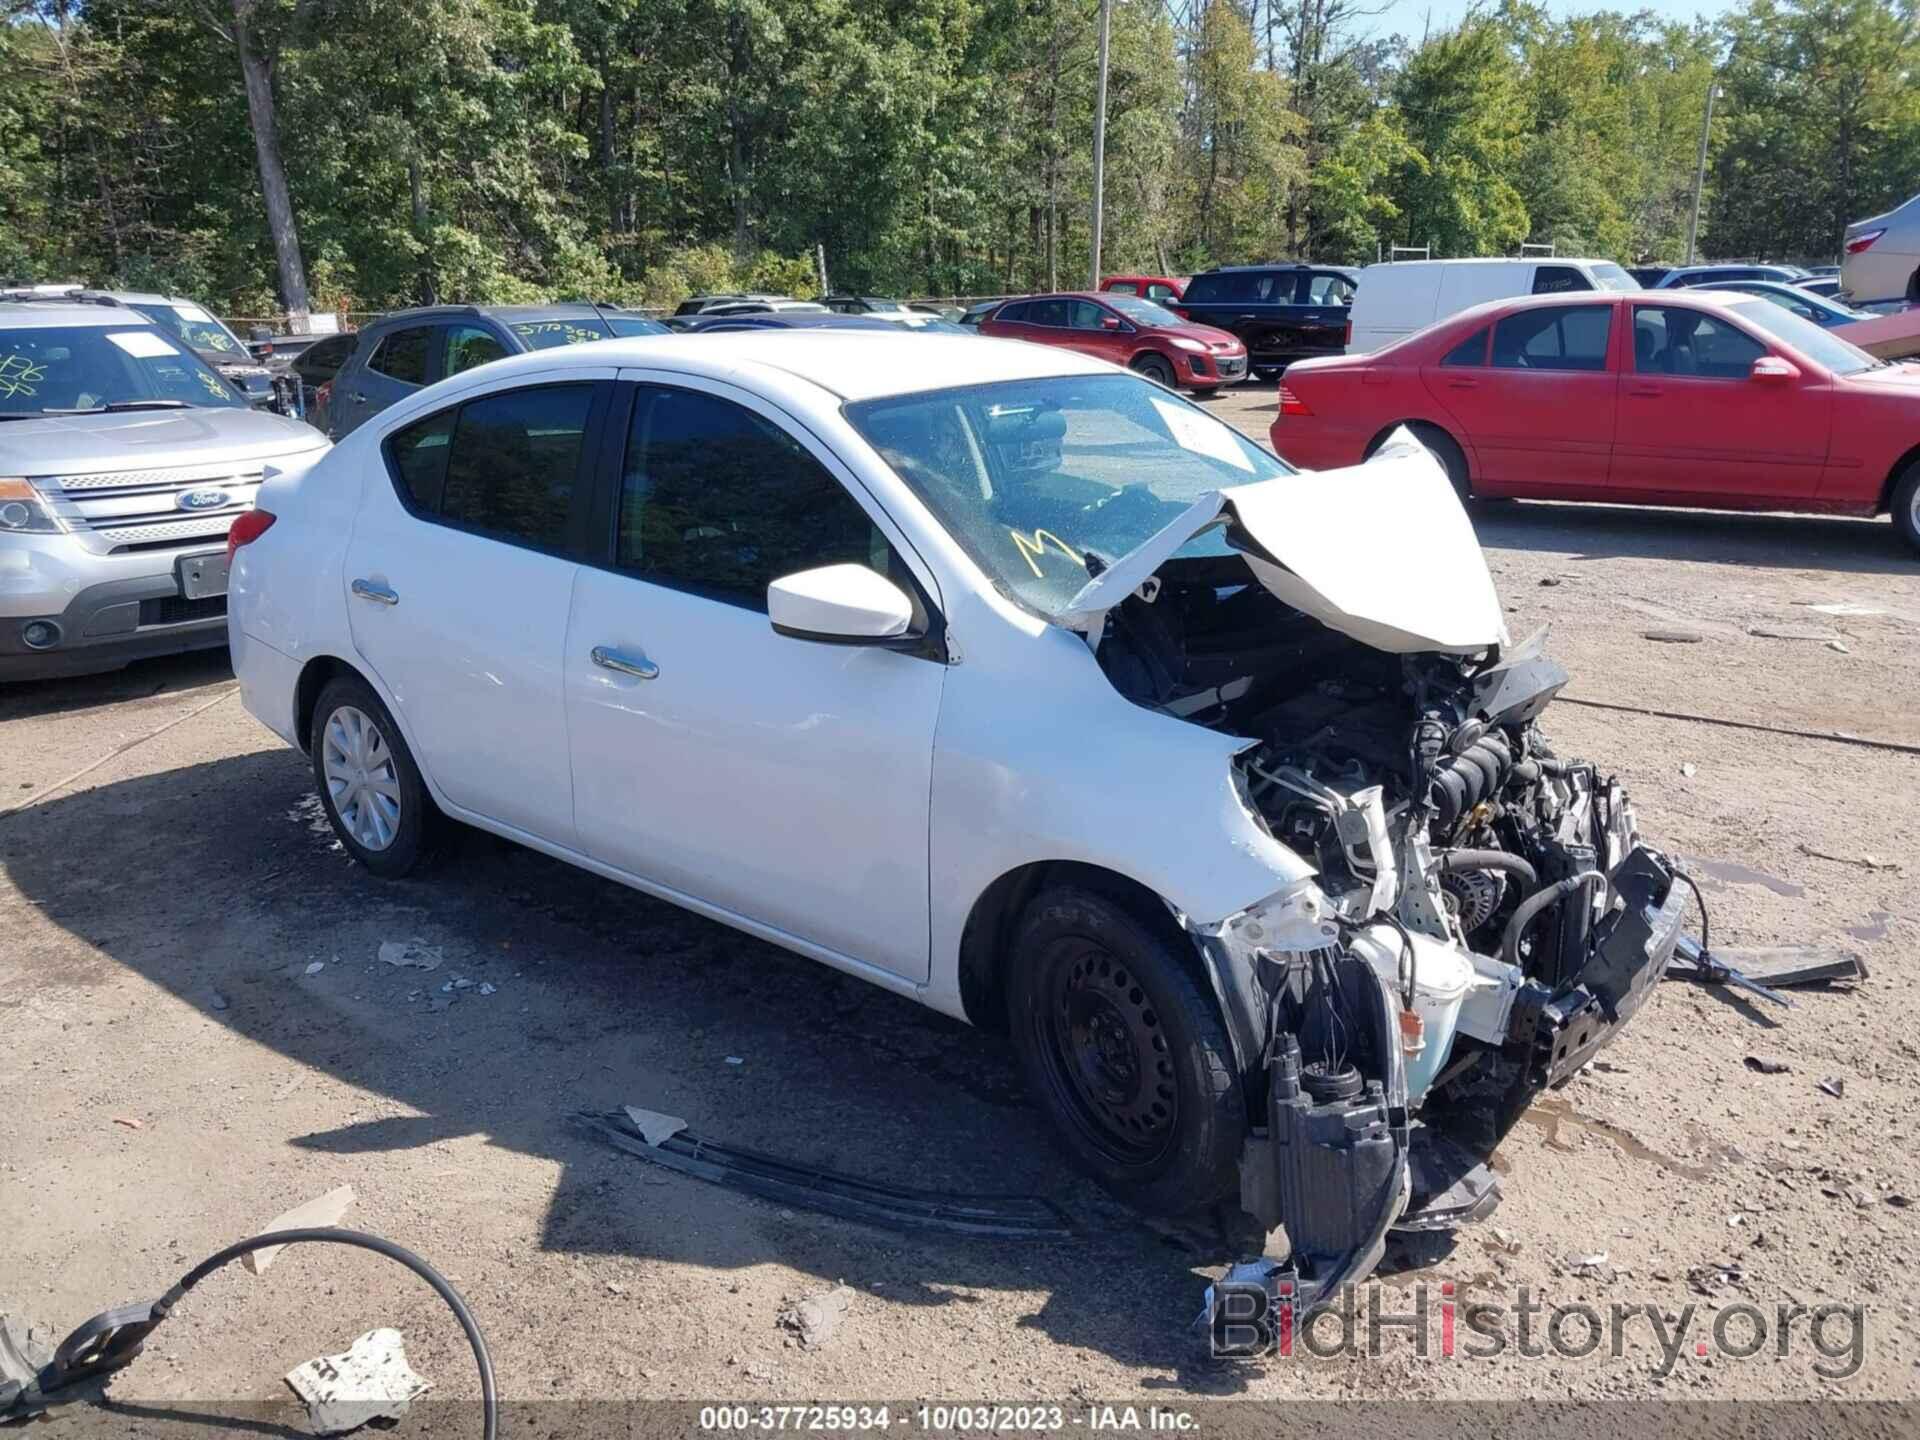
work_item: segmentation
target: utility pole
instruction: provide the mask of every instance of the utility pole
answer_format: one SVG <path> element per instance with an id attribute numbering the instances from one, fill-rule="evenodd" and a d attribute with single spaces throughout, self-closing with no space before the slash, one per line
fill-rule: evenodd
<path id="1" fill-rule="evenodd" d="M 1101 0 L 1099 16 L 1097 97 L 1094 134 L 1090 290 L 1098 291 L 1101 285 L 1104 194 L 1104 156 L 1107 109 L 1111 0 Z"/>
<path id="2" fill-rule="evenodd" d="M 1695 264 L 1697 230 L 1699 220 L 1713 106 L 1722 89 L 1716 81 L 1710 81 L 1704 113 L 1697 158 L 1696 176 L 1688 234 L 1685 265 Z"/>

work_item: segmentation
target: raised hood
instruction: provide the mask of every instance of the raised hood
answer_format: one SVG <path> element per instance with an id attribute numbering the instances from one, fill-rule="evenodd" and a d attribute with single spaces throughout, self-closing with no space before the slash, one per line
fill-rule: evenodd
<path id="1" fill-rule="evenodd" d="M 1441 463 L 1402 427 L 1368 460 L 1357 466 L 1288 476 L 1212 491 L 1081 589 L 1057 623 L 1090 633 L 1102 626 L 1106 613 L 1148 581 L 1156 570 L 1199 533 L 1219 523 L 1260 583 L 1286 603 L 1360 642 L 1389 653 L 1474 653 L 1508 640 L 1500 603 L 1474 531 Z"/>

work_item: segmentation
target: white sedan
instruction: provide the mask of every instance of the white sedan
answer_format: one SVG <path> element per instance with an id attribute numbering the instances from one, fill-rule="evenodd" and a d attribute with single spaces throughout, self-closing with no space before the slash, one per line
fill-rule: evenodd
<path id="1" fill-rule="evenodd" d="M 1566 676 L 1529 646 L 1514 647 L 1469 524 L 1432 456 L 1402 441 L 1355 470 L 1302 476 L 1183 398 L 1113 366 L 1050 347 L 861 329 L 619 340 L 511 357 L 423 390 L 361 428 L 307 470 L 271 476 L 231 538 L 231 648 L 248 709 L 311 758 L 322 801 L 349 855 L 380 876 L 413 871 L 449 820 L 476 825 L 980 1024 L 1007 1029 L 1033 1087 L 1078 1162 L 1142 1207 L 1176 1212 L 1230 1200 L 1267 1230 L 1286 1222 L 1302 1295 L 1320 1293 L 1371 1265 L 1390 1224 L 1445 1224 L 1491 1206 L 1488 1176 L 1421 1162 L 1412 1112 L 1430 1088 L 1479 1065 L 1509 1067 L 1521 1092 L 1565 1078 L 1632 1015 L 1677 942 L 1679 899 L 1662 858 L 1638 844 L 1625 798 L 1584 763 L 1552 756 L 1533 722 Z"/>

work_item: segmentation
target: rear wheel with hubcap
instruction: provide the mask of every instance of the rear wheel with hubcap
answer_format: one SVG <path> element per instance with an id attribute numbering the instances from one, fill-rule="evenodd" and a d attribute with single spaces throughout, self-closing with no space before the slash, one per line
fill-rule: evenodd
<path id="1" fill-rule="evenodd" d="M 357 677 L 340 677 L 327 684 L 316 701 L 312 717 L 311 757 L 322 802 L 335 831 L 351 855 L 374 873 L 391 878 L 409 873 L 424 856 L 439 817 L 403 738 L 376 693 Z"/>
<path id="2" fill-rule="evenodd" d="M 1237 1197 L 1237 1163 L 1246 1131 L 1244 1104 L 1228 1040 L 1218 1012 L 1168 938 L 1108 896 L 1072 886 L 1046 890 L 1031 903 L 1015 935 L 1008 986 L 1009 1025 L 1028 1083 L 1079 1163 L 1108 1187 L 1142 1209 L 1173 1215 Z"/>
<path id="3" fill-rule="evenodd" d="M 1915 461 L 1907 466 L 1893 486 L 1890 499 L 1891 516 L 1896 530 L 1911 548 L 1920 549 L 1920 461 Z"/>

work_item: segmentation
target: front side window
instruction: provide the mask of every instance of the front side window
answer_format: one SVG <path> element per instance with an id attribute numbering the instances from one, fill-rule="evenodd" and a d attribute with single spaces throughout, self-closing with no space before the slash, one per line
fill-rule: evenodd
<path id="1" fill-rule="evenodd" d="M 416 386 L 426 383 L 432 327 L 412 327 L 393 332 L 383 339 L 368 363 L 368 368 L 392 379 Z"/>
<path id="2" fill-rule="evenodd" d="M 855 562 L 887 575 L 894 565 L 885 536 L 839 482 L 796 438 L 740 405 L 700 392 L 642 385 L 636 392 L 623 473 L 616 537 L 616 565 L 647 580 L 764 611 L 768 584 L 784 576 L 826 565 Z"/>
<path id="3" fill-rule="evenodd" d="M 246 403 L 234 388 L 194 355 L 151 325 L 121 326 L 23 327 L 0 330 L 0 416 L 98 412 L 123 409 L 202 407 L 241 407 Z"/>
<path id="4" fill-rule="evenodd" d="M 1096 303 L 1086 300 L 1075 300 L 1070 302 L 1068 307 L 1071 327 L 1080 330 L 1101 330 L 1104 326 L 1104 322 L 1110 318 L 1109 312 Z"/>
<path id="5" fill-rule="evenodd" d="M 1692 308 L 1642 306 L 1635 311 L 1635 373 L 1697 378 L 1747 380 L 1754 360 L 1768 353 L 1760 342 L 1718 316 Z M 1755 302 L 1760 308 L 1773 309 L 1762 302 Z"/>
<path id="6" fill-rule="evenodd" d="M 444 357 L 443 376 L 450 377 L 494 360 L 504 358 L 508 352 L 495 335 L 489 330 L 477 326 L 461 324 L 447 327 Z"/>
<path id="7" fill-rule="evenodd" d="M 1205 411 L 1137 376 L 1091 375 L 1010 381 L 865 401 L 846 407 L 849 422 L 927 505 L 991 580 L 1045 616 L 1059 614 L 1093 575 L 1145 542 L 1208 491 L 1292 474 L 1292 469 Z M 1184 555 L 1231 554 L 1218 527 L 1188 543 Z"/>
<path id="8" fill-rule="evenodd" d="M 534 387 L 490 394 L 425 419 L 397 433 L 388 444 L 394 472 L 402 494 L 416 513 L 510 542 L 555 552 L 568 548 L 568 524 L 580 475 L 594 388 L 590 383 Z"/>
<path id="9" fill-rule="evenodd" d="M 1612 311 L 1611 305 L 1552 306 L 1525 310 L 1503 317 L 1494 325 L 1491 362 L 1496 368 L 1568 371 L 1601 371 L 1605 369 Z"/>

